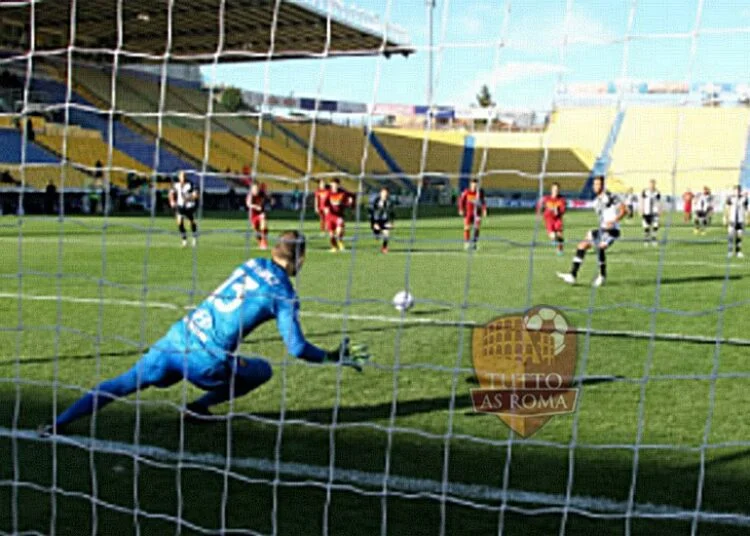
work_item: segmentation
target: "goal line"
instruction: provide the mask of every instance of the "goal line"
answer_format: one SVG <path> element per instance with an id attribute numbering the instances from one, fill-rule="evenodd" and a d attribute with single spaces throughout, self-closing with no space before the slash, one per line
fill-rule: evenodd
<path id="1" fill-rule="evenodd" d="M 234 468 L 228 472 L 232 478 L 251 484 L 274 484 L 274 479 L 249 477 L 235 471 L 241 470 L 299 478 L 298 482 L 280 481 L 275 484 L 290 487 L 316 487 L 324 489 L 330 487 L 339 491 L 349 491 L 368 496 L 391 496 L 406 499 L 431 499 L 439 501 L 443 496 L 443 482 L 432 480 L 338 468 L 333 468 L 333 482 L 329 484 L 331 477 L 331 467 L 278 461 L 264 458 L 232 457 L 230 462 L 223 456 L 212 453 L 175 452 L 157 446 L 142 444 L 137 445 L 82 436 L 60 436 L 45 439 L 32 430 L 0 428 L 0 437 L 37 442 L 52 442 L 102 453 L 127 456 L 141 463 L 160 468 L 187 468 L 196 463 L 196 468 L 224 474 L 227 467 Z M 696 515 L 703 522 L 743 527 L 750 527 L 750 516 L 737 513 L 688 510 L 669 505 L 645 503 L 635 505 L 628 513 L 628 503 L 600 497 L 574 496 L 498 488 L 491 486 L 450 482 L 445 499 L 456 504 L 491 511 L 498 511 L 502 508 L 497 502 L 506 503 L 505 509 L 524 515 L 551 514 L 566 511 L 587 517 L 601 519 L 621 519 L 631 517 L 692 521 Z M 0 486 L 17 485 L 11 481 L 0 481 Z M 384 478 L 388 483 L 384 489 Z"/>

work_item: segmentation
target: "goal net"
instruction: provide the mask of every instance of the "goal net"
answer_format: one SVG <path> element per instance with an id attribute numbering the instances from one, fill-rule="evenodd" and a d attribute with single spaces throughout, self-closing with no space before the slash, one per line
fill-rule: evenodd
<path id="1" fill-rule="evenodd" d="M 742 491 L 750 483 L 747 356 L 750 279 L 741 241 L 746 209 L 750 147 L 750 11 L 737 2 L 602 3 L 563 1 L 537 3 L 363 0 L 356 6 L 335 0 L 113 2 L 0 1 L 0 506 L 0 534 L 507 534 L 676 533 L 745 534 L 750 526 L 750 508 Z M 299 300 L 268 302 L 236 350 L 202 365 L 195 349 L 178 358 L 182 368 L 166 370 L 171 357 L 148 350 L 176 324 L 194 329 L 188 337 L 219 337 L 196 308 L 226 314 L 269 299 L 258 288 L 282 283 L 248 259 L 266 258 L 283 230 L 298 230 L 306 236 L 304 267 L 291 278 Z M 307 340 L 326 349 L 366 344 L 370 357 L 359 372 L 353 367 L 295 359 L 286 323 L 269 321 L 288 307 L 303 325 Z M 114 377 L 118 387 L 94 397 L 93 407 L 113 402 L 58 429 L 55 419 L 89 391 Z M 322 184 L 353 194 L 341 225 L 318 194 Z M 202 418 L 187 407 L 210 391 L 228 394 Z M 595 177 L 603 177 L 613 207 L 594 212 Z M 121 375 L 129 370 L 150 387 L 129 392 Z M 414 306 L 393 308 L 392 297 L 403 290 Z M 395 207 L 386 224 L 383 189 Z M 572 287 L 561 280 L 574 266 L 577 279 Z M 196 195 L 178 185 L 181 172 Z M 564 208 L 564 229 L 552 221 Z M 547 197 L 555 183 L 563 199 Z"/>

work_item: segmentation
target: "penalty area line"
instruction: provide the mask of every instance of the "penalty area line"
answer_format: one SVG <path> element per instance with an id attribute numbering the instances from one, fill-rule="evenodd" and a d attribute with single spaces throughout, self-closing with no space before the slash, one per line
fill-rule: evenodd
<path id="1" fill-rule="evenodd" d="M 704 344 L 721 344 L 729 346 L 750 347 L 750 339 L 736 338 L 720 338 L 697 335 L 689 335 L 678 333 L 653 333 L 623 330 L 612 330 L 575 328 L 574 332 L 580 335 L 588 335 L 601 337 L 624 338 Z M 404 317 L 397 316 L 330 313 L 315 311 L 300 311 L 300 316 L 333 320 L 341 320 L 346 319 L 354 321 L 400 324 L 407 326 L 421 325 L 428 326 L 473 328 L 484 326 L 485 322 L 445 320 L 433 318 L 418 318 L 411 316 L 407 313 Z M 88 298 L 65 296 L 17 294 L 0 292 L 0 299 L 21 299 L 31 301 L 61 302 L 91 305 L 111 305 L 137 307 L 144 307 L 178 311 L 190 311 L 194 306 L 181 306 L 167 302 L 98 298 Z"/>
<path id="2" fill-rule="evenodd" d="M 122 455 L 178 464 L 193 463 L 224 469 L 228 467 L 270 474 L 280 474 L 288 477 L 312 479 L 318 482 L 332 482 L 376 489 L 382 489 L 386 477 L 388 490 L 396 497 L 400 491 L 404 498 L 410 498 L 408 494 L 424 494 L 438 498 L 444 493 L 443 482 L 427 479 L 382 474 L 349 469 L 333 468 L 333 476 L 329 466 L 323 466 L 277 461 L 265 458 L 241 457 L 231 458 L 228 465 L 226 457 L 213 453 L 174 452 L 159 446 L 111 441 L 81 436 L 60 436 L 43 438 L 34 430 L 0 427 L 0 437 L 4 437 L 44 443 L 56 442 L 109 454 Z M 633 517 L 680 520 L 688 521 L 696 517 L 703 522 L 746 527 L 750 527 L 750 515 L 738 513 L 688 510 L 673 506 L 647 503 L 634 505 L 631 512 L 627 502 L 598 497 L 584 496 L 574 496 L 501 488 L 484 485 L 451 482 L 447 484 L 448 494 L 454 497 L 487 503 L 507 502 L 534 506 L 576 509 L 579 514 L 589 517 Z"/>

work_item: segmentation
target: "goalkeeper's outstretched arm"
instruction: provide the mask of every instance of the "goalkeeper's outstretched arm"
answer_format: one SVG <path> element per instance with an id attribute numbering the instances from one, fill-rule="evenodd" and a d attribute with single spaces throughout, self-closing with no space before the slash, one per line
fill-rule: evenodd
<path id="1" fill-rule="evenodd" d="M 361 364 L 369 358 L 366 347 L 362 345 L 349 345 L 348 339 L 344 339 L 338 349 L 328 352 L 307 341 L 303 334 L 298 316 L 299 310 L 299 302 L 295 292 L 291 290 L 276 298 L 273 313 L 276 319 L 277 327 L 289 353 L 295 357 L 314 363 L 333 362 L 338 362 L 361 370 Z M 304 263 L 305 243 L 304 237 L 297 231 L 288 231 L 281 234 L 279 242 L 272 249 L 272 258 L 275 263 L 284 269 L 289 277 L 296 276 Z"/>
<path id="2" fill-rule="evenodd" d="M 299 306 L 297 300 L 280 300 L 278 307 L 276 321 L 279 332 L 285 344 L 289 354 L 297 358 L 316 363 L 321 363 L 326 359 L 328 352 L 310 343 L 304 336 L 298 317 Z"/>

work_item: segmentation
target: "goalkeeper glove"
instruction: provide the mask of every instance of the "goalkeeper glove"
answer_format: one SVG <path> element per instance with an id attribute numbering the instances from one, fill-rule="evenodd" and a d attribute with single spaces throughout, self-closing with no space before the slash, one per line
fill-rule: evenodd
<path id="1" fill-rule="evenodd" d="M 350 344 L 349 338 L 344 338 L 340 346 L 335 350 L 328 352 L 325 362 L 339 363 L 343 366 L 348 366 L 353 368 L 359 372 L 362 372 L 364 364 L 369 360 L 370 356 L 367 346 L 363 344 Z"/>

